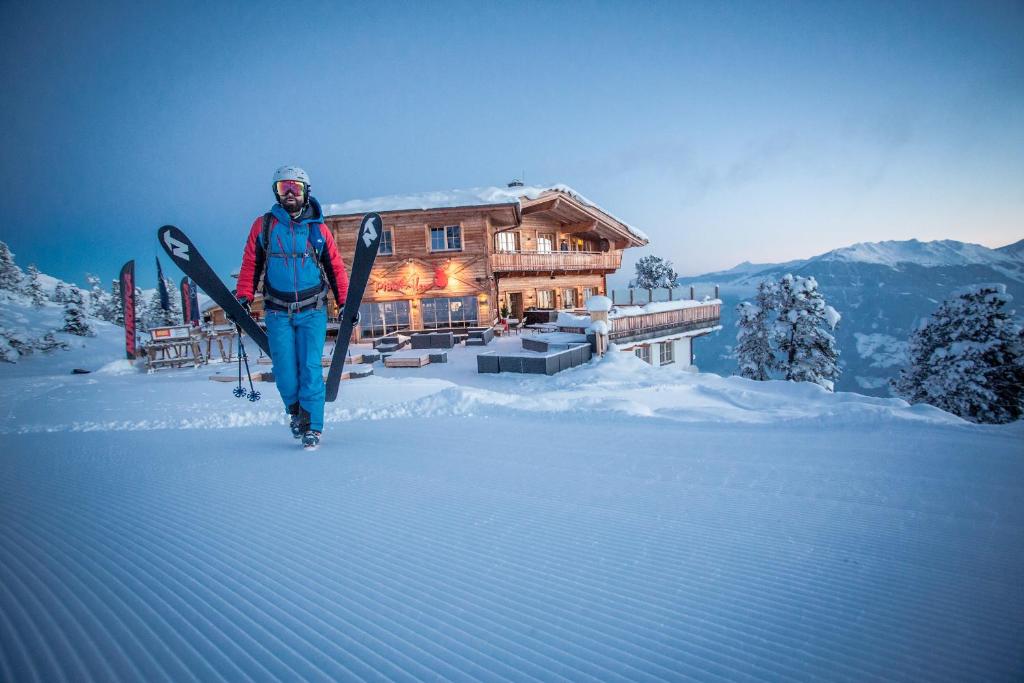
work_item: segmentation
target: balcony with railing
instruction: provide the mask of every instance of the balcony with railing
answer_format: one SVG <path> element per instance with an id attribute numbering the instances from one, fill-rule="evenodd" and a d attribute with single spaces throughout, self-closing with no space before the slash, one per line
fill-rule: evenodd
<path id="1" fill-rule="evenodd" d="M 655 337 L 659 335 L 693 331 L 717 326 L 720 322 L 721 306 L 720 301 L 716 301 L 666 311 L 619 315 L 609 318 L 609 340 L 614 341 L 624 341 Z"/>
<path id="2" fill-rule="evenodd" d="M 661 336 L 699 331 L 711 331 L 720 324 L 721 303 L 718 299 L 706 302 L 680 301 L 669 310 L 647 312 L 640 306 L 620 306 L 608 316 L 608 337 L 610 341 L 620 343 L 636 342 Z M 590 317 L 582 317 L 575 320 L 569 318 L 566 322 L 555 324 L 560 331 L 579 334 L 588 334 L 590 326 Z"/>
<path id="3" fill-rule="evenodd" d="M 504 251 L 490 254 L 492 270 L 497 273 L 533 272 L 538 273 L 616 271 L 621 265 L 622 251 L 598 252 L 576 251 L 554 251 L 548 252 L 526 251 Z"/>

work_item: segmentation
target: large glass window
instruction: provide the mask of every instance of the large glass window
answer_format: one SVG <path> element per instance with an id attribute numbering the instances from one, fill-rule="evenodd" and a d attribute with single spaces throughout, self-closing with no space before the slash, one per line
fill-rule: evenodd
<path id="1" fill-rule="evenodd" d="M 420 300 L 423 320 L 423 327 L 426 329 L 472 327 L 477 325 L 478 319 L 478 303 L 475 296 L 467 296 L 463 297 L 446 297 Z"/>
<path id="2" fill-rule="evenodd" d="M 554 290 L 537 290 L 537 308 L 544 309 L 554 309 Z"/>
<path id="3" fill-rule="evenodd" d="M 569 309 L 576 308 L 577 304 L 576 297 L 576 290 L 572 288 L 563 289 L 562 308 Z"/>
<path id="4" fill-rule="evenodd" d="M 393 255 L 393 232 L 391 227 L 385 227 L 382 233 L 380 243 L 379 241 L 378 255 Z"/>
<path id="5" fill-rule="evenodd" d="M 542 233 L 537 235 L 537 252 L 542 253 L 550 253 L 553 251 L 554 239 L 554 234 L 544 234 Z"/>
<path id="6" fill-rule="evenodd" d="M 500 232 L 495 235 L 495 249 L 499 252 L 511 252 L 519 250 L 518 238 L 518 234 L 513 232 Z"/>
<path id="7" fill-rule="evenodd" d="M 391 302 L 365 302 L 360 305 L 360 319 L 359 323 L 361 336 L 378 337 L 393 333 L 410 327 L 410 301 L 393 301 Z"/>
<path id="8" fill-rule="evenodd" d="M 435 251 L 462 250 L 461 235 L 461 227 L 457 225 L 437 227 L 430 228 L 431 250 Z"/>

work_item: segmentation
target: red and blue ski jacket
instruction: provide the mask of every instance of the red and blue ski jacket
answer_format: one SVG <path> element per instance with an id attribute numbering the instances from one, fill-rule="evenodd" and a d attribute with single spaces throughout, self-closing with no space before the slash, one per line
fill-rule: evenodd
<path id="1" fill-rule="evenodd" d="M 344 306 L 348 289 L 348 277 L 331 231 L 324 223 L 320 206 L 316 199 L 311 197 L 306 207 L 297 219 L 293 219 L 280 204 L 275 204 L 270 213 L 269 231 L 264 235 L 263 216 L 257 217 L 252 224 L 244 251 L 238 280 L 237 295 L 253 300 L 262 275 L 264 283 L 263 292 L 270 297 L 264 302 L 268 308 L 276 308 L 269 298 L 290 302 L 303 301 L 316 296 L 326 286 L 330 287 L 339 306 Z"/>

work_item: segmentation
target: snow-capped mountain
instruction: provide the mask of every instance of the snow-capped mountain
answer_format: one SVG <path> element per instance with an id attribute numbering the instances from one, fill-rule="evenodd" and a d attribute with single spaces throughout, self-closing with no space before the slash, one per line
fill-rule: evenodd
<path id="1" fill-rule="evenodd" d="M 980 245 L 949 240 L 926 242 L 910 240 L 854 244 L 809 258 L 778 264 L 752 264 L 745 261 L 732 269 L 679 279 L 680 286 L 720 284 L 723 303 L 723 330 L 702 341 L 696 348 L 698 365 L 704 370 L 729 375 L 736 370 L 731 354 L 735 338 L 733 311 L 737 303 L 751 297 L 758 283 L 765 278 L 777 278 L 786 273 L 815 277 L 828 302 L 844 316 L 835 333 L 840 347 L 843 372 L 836 389 L 888 396 L 888 381 L 906 361 L 906 343 L 911 331 L 957 288 L 978 282 L 1002 282 L 1016 299 L 1018 315 L 1024 312 L 1024 240 L 994 250 Z"/>

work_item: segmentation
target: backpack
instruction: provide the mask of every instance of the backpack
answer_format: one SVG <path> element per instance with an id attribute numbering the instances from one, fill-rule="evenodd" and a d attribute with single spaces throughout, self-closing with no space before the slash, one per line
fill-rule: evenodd
<path id="1" fill-rule="evenodd" d="M 323 235 L 319 229 L 314 231 L 313 226 L 319 227 L 322 223 L 310 224 L 307 237 L 307 249 L 312 251 L 317 265 L 320 272 L 321 282 L 321 286 L 327 286 L 328 280 L 320 259 L 325 243 Z M 271 212 L 267 212 L 262 216 L 261 243 L 268 256 L 270 252 L 269 241 L 272 223 L 275 218 Z M 266 282 L 264 277 L 264 288 L 266 288 Z"/>

